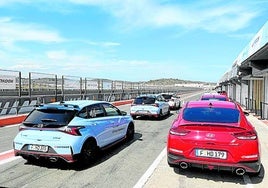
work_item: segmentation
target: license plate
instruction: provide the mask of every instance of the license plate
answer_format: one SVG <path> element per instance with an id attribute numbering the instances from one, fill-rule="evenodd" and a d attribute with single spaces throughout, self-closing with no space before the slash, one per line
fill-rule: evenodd
<path id="1" fill-rule="evenodd" d="M 149 112 L 145 110 L 139 110 L 141 111 L 137 111 L 142 114 L 147 114 Z"/>
<path id="2" fill-rule="evenodd" d="M 28 150 L 34 151 L 47 152 L 48 150 L 48 146 L 42 145 L 29 145 L 28 148 Z"/>
<path id="3" fill-rule="evenodd" d="M 195 151 L 195 155 L 199 157 L 217 158 L 218 159 L 227 159 L 227 152 L 225 151 L 210 150 L 200 149 L 196 149 Z"/>

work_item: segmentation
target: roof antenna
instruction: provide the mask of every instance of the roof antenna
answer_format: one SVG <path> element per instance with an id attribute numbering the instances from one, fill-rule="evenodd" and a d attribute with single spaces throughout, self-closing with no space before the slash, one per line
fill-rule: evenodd
<path id="1" fill-rule="evenodd" d="M 211 102 L 210 101 L 209 106 L 211 108 L 213 106 Z"/>

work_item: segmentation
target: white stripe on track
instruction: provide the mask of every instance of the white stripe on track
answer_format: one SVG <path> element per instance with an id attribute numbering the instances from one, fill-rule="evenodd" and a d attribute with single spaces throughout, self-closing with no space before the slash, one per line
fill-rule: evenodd
<path id="1" fill-rule="evenodd" d="M 165 156 L 166 152 L 166 146 L 158 156 L 147 170 L 139 180 L 133 188 L 142 188 L 153 173 L 156 168 L 163 158 Z"/>

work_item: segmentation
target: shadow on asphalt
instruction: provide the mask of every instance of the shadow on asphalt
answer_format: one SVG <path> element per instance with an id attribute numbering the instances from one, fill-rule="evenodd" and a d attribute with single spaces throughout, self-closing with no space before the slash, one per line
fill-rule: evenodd
<path id="1" fill-rule="evenodd" d="M 175 167 L 173 168 L 175 173 L 180 175 L 185 176 L 188 178 L 193 178 L 204 179 L 216 182 L 228 182 L 236 184 L 246 185 L 246 183 L 243 176 L 239 176 L 231 172 L 227 171 L 221 171 L 205 169 L 196 168 L 192 167 L 187 169 L 183 169 Z M 262 165 L 260 173 L 258 175 L 248 174 L 249 179 L 250 177 L 251 184 L 258 184 L 262 182 L 265 174 L 265 170 L 263 166 L 264 165 Z"/>
<path id="2" fill-rule="evenodd" d="M 105 150 L 102 151 L 102 150 L 98 152 L 98 154 L 97 158 L 93 161 L 86 165 L 78 162 L 72 163 L 68 163 L 60 159 L 56 162 L 50 162 L 49 160 L 45 159 L 33 160 L 30 162 L 25 162 L 25 165 L 34 165 L 38 166 L 52 169 L 69 170 L 73 170 L 80 171 L 88 169 L 100 164 L 117 154 L 129 146 L 133 143 L 137 141 L 142 141 L 142 134 L 140 133 L 135 132 L 134 137 L 131 141 L 125 141 L 125 140 L 110 147 Z"/>

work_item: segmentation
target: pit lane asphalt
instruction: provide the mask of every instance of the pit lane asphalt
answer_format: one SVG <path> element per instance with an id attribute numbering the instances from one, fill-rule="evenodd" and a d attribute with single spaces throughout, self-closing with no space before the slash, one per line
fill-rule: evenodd
<path id="1" fill-rule="evenodd" d="M 191 187 L 243 187 L 247 187 L 268 188 L 268 178 L 264 176 L 265 170 L 268 166 L 268 143 L 266 139 L 266 135 L 268 135 L 268 126 L 266 121 L 260 120 L 252 114 L 248 116 L 248 120 L 254 125 L 258 133 L 261 144 L 262 160 L 263 168 L 259 176 L 255 177 L 251 177 L 247 175 L 241 176 L 237 176 L 233 174 L 223 172 L 211 171 L 207 170 L 205 171 L 193 169 L 182 170 L 178 168 L 172 168 L 168 166 L 167 162 L 166 151 L 166 147 L 162 151 L 145 173 L 136 184 L 134 187 L 136 188 L 140 187 L 147 188 L 156 188 L 160 187 L 169 188 L 180 187 L 178 188 Z"/>
<path id="2" fill-rule="evenodd" d="M 167 162 L 166 147 L 159 156 L 160 157 L 154 161 L 158 164 L 152 164 L 148 171 L 144 175 L 134 187 L 137 188 L 158 188 L 162 187 L 167 188 L 184 188 L 223 187 L 230 187 L 234 188 L 238 187 L 255 188 L 268 188 L 268 175 L 265 176 L 265 171 L 268 167 L 268 140 L 266 139 L 268 134 L 268 122 L 260 120 L 252 114 L 246 117 L 253 125 L 257 131 L 260 141 L 261 145 L 262 167 L 260 174 L 257 176 L 251 176 L 247 174 L 240 176 L 227 172 L 212 170 L 189 169 L 183 170 L 182 169 L 169 167 Z"/>

